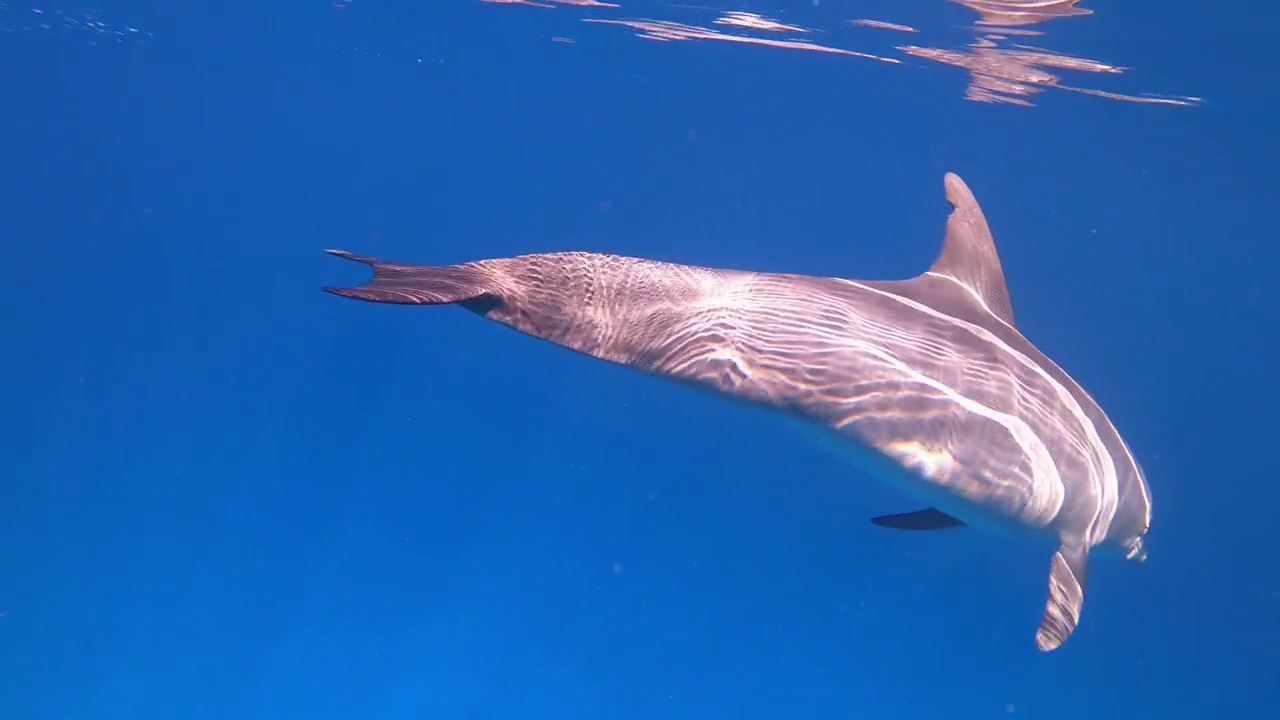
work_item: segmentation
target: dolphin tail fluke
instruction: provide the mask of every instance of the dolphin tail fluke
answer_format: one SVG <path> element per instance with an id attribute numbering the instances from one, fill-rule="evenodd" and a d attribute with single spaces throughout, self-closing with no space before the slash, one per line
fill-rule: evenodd
<path id="1" fill-rule="evenodd" d="M 1037 648 L 1044 653 L 1056 649 L 1071 635 L 1077 625 L 1083 601 L 1087 563 L 1087 550 L 1081 545 L 1064 545 L 1059 547 L 1052 557 L 1048 582 L 1048 598 L 1036 636 Z"/>
<path id="2" fill-rule="evenodd" d="M 483 304 L 485 298 L 490 296 L 489 277 L 474 264 L 431 266 L 396 263 L 358 255 L 342 250 L 328 249 L 327 253 L 367 265 L 373 270 L 373 275 L 364 285 L 350 288 L 322 287 L 324 291 L 345 297 L 372 302 L 407 304 Z"/>

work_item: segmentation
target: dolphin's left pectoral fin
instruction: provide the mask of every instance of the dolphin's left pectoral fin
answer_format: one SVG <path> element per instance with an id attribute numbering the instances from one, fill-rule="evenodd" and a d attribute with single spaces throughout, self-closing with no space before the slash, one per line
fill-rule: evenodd
<path id="1" fill-rule="evenodd" d="M 926 508 L 919 511 L 874 517 L 870 521 L 877 526 L 896 529 L 921 531 L 942 529 L 964 525 L 965 523 L 934 508 Z"/>
<path id="2" fill-rule="evenodd" d="M 1064 545 L 1059 547 L 1052 557 L 1048 582 L 1048 599 L 1036 635 L 1037 646 L 1040 651 L 1047 652 L 1058 648 L 1073 632 L 1078 622 L 1084 597 L 1087 565 L 1087 549 L 1082 545 Z"/>

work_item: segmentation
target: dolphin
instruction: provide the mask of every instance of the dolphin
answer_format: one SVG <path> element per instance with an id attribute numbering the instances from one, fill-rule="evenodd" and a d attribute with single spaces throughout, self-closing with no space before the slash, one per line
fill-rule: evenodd
<path id="1" fill-rule="evenodd" d="M 1088 555 L 1092 549 L 1142 562 L 1151 516 L 1151 495 L 1142 469 L 1108 417 L 1080 385 L 1021 334 L 1016 327 L 1003 272 L 987 222 L 970 188 L 954 173 L 945 174 L 943 191 L 951 207 L 940 253 L 926 272 L 906 280 L 861 280 L 701 267 L 616 255 L 572 251 L 522 255 L 435 266 L 391 262 L 334 249 L 325 252 L 370 266 L 373 276 L 360 287 L 322 289 L 340 296 L 379 303 L 455 305 L 553 344 L 771 410 L 866 473 L 914 497 L 924 509 L 872 518 L 877 526 L 907 530 L 935 530 L 965 525 L 1042 544 L 1049 555 L 1048 594 L 1034 641 L 1042 653 L 1058 648 L 1075 630 L 1083 603 Z"/>

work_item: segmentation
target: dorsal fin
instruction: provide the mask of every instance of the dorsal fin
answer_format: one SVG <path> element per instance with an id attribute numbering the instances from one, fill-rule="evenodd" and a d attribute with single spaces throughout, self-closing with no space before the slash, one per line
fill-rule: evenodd
<path id="1" fill-rule="evenodd" d="M 987 222 L 971 190 L 957 174 L 947 173 L 944 178 L 945 197 L 953 208 L 947 219 L 942 249 L 928 272 L 950 277 L 973 291 L 992 313 L 1011 326 L 1015 325 L 1010 301 L 1001 266 Z"/>

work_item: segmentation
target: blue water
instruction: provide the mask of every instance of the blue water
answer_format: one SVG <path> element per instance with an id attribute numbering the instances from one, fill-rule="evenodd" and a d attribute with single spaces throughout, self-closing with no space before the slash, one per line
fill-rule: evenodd
<path id="1" fill-rule="evenodd" d="M 689 5 L 746 11 L 825 33 L 774 33 L 712 23 L 718 13 L 638 0 L 619 8 L 537 7 L 466 0 L 233 2 L 0 1 L 0 348 L 0 719 L 511 718 L 1192 718 L 1277 716 L 1280 628 L 1276 453 L 1278 247 L 1274 18 L 1214 13 L 1200 2 L 1083 2 L 1094 14 L 1054 19 L 1006 40 L 1125 68 L 1122 74 L 1050 68 L 1064 86 L 1202 100 L 1145 105 L 1044 86 L 1024 96 L 1032 106 L 966 100 L 967 71 L 896 49 L 903 44 L 961 52 L 977 39 L 972 9 L 944 0 L 712 0 Z M 1156 502 L 1146 564 L 1094 560 L 1080 629 L 1058 652 L 1034 651 L 1048 560 L 1044 551 L 970 530 L 893 534 L 866 519 L 915 507 L 757 413 L 518 335 L 456 309 L 359 304 L 319 292 L 320 285 L 358 284 L 361 269 L 321 254 L 326 246 L 423 264 L 563 249 L 598 250 L 695 264 L 868 278 L 908 277 L 926 268 L 941 240 L 944 171 L 963 175 L 992 223 L 1021 329 L 1100 400 L 1146 469 Z M 668 19 L 741 36 L 802 38 L 901 62 L 709 39 L 660 42 L 582 19 Z M 849 26 L 854 17 L 906 24 L 918 33 Z"/>

